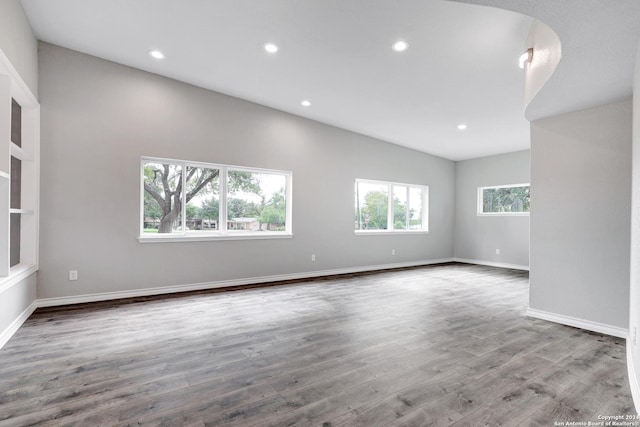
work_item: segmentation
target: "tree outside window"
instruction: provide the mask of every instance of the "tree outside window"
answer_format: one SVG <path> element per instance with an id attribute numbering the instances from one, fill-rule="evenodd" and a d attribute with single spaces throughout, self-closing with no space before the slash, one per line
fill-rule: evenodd
<path id="1" fill-rule="evenodd" d="M 423 200 L 426 195 L 427 187 L 398 184 L 377 181 L 357 180 L 355 187 L 355 230 L 360 231 L 426 231 L 426 209 L 423 209 Z"/>
<path id="2" fill-rule="evenodd" d="M 227 232 L 288 232 L 287 218 L 288 214 L 287 188 L 290 184 L 290 174 L 247 169 L 233 169 L 224 165 L 191 164 L 187 162 L 175 161 L 159 161 L 150 160 L 142 162 L 143 184 L 142 231 L 143 235 L 176 235 L 188 233 Z M 221 183 L 224 183 L 225 192 L 221 194 Z M 227 219 L 221 222 L 221 218 Z"/>

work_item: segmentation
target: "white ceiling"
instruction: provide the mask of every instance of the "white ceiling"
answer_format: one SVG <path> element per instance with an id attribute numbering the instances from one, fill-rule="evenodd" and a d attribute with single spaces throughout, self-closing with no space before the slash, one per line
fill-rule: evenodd
<path id="1" fill-rule="evenodd" d="M 503 8 L 530 16 L 544 23 L 557 33 L 562 45 L 562 59 L 553 75 L 527 108 L 526 117 L 530 120 L 601 105 L 631 96 L 633 91 L 633 76 L 640 33 L 640 0 L 618 0 L 614 1 L 590 0 L 450 0 L 465 3 Z"/>
<path id="2" fill-rule="evenodd" d="M 468 159 L 529 148 L 529 127 L 523 112 L 524 71 L 517 67 L 517 58 L 522 53 L 532 19 L 514 12 L 474 5 L 437 0 L 180 0 L 21 0 L 37 37 L 41 40 L 272 107 L 301 116 L 454 160 Z M 408 40 L 409 48 L 405 53 L 392 52 L 391 45 L 398 39 Z M 266 41 L 276 42 L 281 48 L 277 54 L 268 54 L 262 49 Z M 152 49 L 159 49 L 167 55 L 164 61 L 153 60 L 147 53 Z M 313 104 L 306 109 L 299 104 L 302 99 L 309 99 Z M 465 122 L 469 128 L 460 132 L 456 126 Z"/>

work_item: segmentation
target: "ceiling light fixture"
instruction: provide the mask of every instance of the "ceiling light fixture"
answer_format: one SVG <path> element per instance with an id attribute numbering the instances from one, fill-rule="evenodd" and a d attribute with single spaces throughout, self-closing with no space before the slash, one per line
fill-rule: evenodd
<path id="1" fill-rule="evenodd" d="M 311 102 L 310 101 L 305 99 L 306 100 L 301 101 L 301 105 L 304 107 L 308 107 L 311 106 Z"/>
<path id="2" fill-rule="evenodd" d="M 398 40 L 392 45 L 392 49 L 397 52 L 402 52 L 408 49 L 409 46 L 408 42 L 407 42 L 403 40 Z"/>
<path id="3" fill-rule="evenodd" d="M 458 125 L 457 124 L 457 129 L 462 131 L 463 130 L 467 129 L 467 125 L 463 123 L 462 123 Z"/>
<path id="4" fill-rule="evenodd" d="M 533 58 L 533 48 L 529 48 L 520 56 L 519 61 L 519 67 L 524 70 L 526 62 L 527 63 L 531 63 Z"/>
<path id="5" fill-rule="evenodd" d="M 272 42 L 269 42 L 264 44 L 264 48 L 267 52 L 272 54 L 277 52 L 279 49 L 278 45 Z"/>
<path id="6" fill-rule="evenodd" d="M 156 59 L 160 60 L 165 58 L 165 55 L 161 52 L 157 50 L 151 50 L 150 52 L 149 50 L 149 55 Z"/>

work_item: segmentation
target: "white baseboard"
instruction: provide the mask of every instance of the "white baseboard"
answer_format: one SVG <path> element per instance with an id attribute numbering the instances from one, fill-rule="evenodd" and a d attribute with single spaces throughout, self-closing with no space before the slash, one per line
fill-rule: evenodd
<path id="1" fill-rule="evenodd" d="M 92 294 L 52 298 L 37 299 L 8 327 L 0 333 L 0 350 L 26 320 L 37 308 L 103 301 L 126 298 L 139 297 L 202 290 L 256 284 L 336 275 L 398 268 L 422 266 L 452 262 L 451 258 L 368 266 L 289 274 L 267 276 L 202 283 L 171 286 Z"/>
<path id="2" fill-rule="evenodd" d="M 487 261 L 459 258 L 453 258 L 453 262 L 458 262 L 471 264 L 482 265 L 501 268 L 520 270 L 529 271 L 529 266 L 514 264 L 503 263 Z"/>
<path id="3" fill-rule="evenodd" d="M 38 305 L 37 299 L 31 303 L 5 330 L 0 333 L 0 350 L 17 331 L 33 312 L 37 309 Z"/>
<path id="4" fill-rule="evenodd" d="M 638 382 L 636 371 L 631 351 L 631 340 L 627 337 L 626 347 L 627 359 L 628 374 L 630 387 L 635 408 L 636 412 L 639 413 L 640 403 L 640 386 Z"/>
<path id="5" fill-rule="evenodd" d="M 103 301 L 118 299 L 139 297 L 193 291 L 239 286 L 319 277 L 399 268 L 422 266 L 452 262 L 452 258 L 427 260 L 412 262 L 364 266 L 347 268 L 279 275 L 257 277 L 190 284 L 169 286 L 103 293 L 41 299 L 37 301 L 39 307 L 47 307 Z"/>
<path id="6" fill-rule="evenodd" d="M 557 323 L 578 328 L 626 339 L 628 335 L 628 329 L 577 318 L 543 311 L 530 308 L 528 308 L 525 315 L 532 317 Z"/>

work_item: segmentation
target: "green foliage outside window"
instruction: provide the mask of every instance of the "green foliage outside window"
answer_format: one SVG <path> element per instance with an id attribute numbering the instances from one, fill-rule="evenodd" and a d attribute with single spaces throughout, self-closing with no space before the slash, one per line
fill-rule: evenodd
<path id="1" fill-rule="evenodd" d="M 482 213 L 521 213 L 530 212 L 530 186 L 526 186 L 491 188 L 486 188 L 482 189 Z"/>
<path id="2" fill-rule="evenodd" d="M 170 233 L 182 231 L 182 205 L 186 202 L 185 210 L 186 228 L 191 231 L 214 231 L 219 229 L 220 211 L 219 179 L 220 175 L 219 169 L 150 161 L 144 164 L 144 198 L 143 227 L 144 233 Z M 286 211 L 285 190 L 286 180 L 284 175 L 233 170 L 228 172 L 227 189 L 227 213 L 228 229 L 236 230 L 262 231 L 267 230 L 284 231 L 286 227 Z M 182 188 L 183 175 L 186 171 L 185 192 Z"/>

